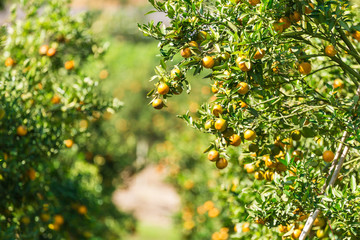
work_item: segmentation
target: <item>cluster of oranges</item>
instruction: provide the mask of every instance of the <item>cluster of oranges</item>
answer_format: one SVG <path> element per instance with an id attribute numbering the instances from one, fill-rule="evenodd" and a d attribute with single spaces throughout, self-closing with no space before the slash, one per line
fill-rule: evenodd
<path id="1" fill-rule="evenodd" d="M 225 227 L 224 227 L 220 229 L 221 230 L 212 234 L 211 240 L 227 240 L 229 237 L 229 228 Z"/>
<path id="2" fill-rule="evenodd" d="M 220 215 L 220 211 L 219 209 L 215 207 L 214 203 L 211 201 L 207 201 L 202 205 L 197 208 L 197 210 L 198 214 L 202 215 L 208 213 L 208 215 L 210 218 L 214 218 Z"/>

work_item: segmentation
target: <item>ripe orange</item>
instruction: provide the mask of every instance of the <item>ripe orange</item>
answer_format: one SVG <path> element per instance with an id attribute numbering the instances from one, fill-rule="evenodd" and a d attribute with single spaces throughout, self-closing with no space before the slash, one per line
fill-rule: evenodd
<path id="1" fill-rule="evenodd" d="M 247 222 L 245 222 L 242 226 L 242 232 L 245 232 L 243 233 L 248 232 L 250 231 L 250 224 Z"/>
<path id="2" fill-rule="evenodd" d="M 213 58 L 209 56 L 205 56 L 202 60 L 202 65 L 206 68 L 211 68 L 213 67 L 215 63 Z"/>
<path id="3" fill-rule="evenodd" d="M 311 69 L 311 64 L 308 62 L 303 62 L 299 64 L 298 68 L 299 72 L 303 75 L 308 75 L 311 71 L 312 67 Z"/>
<path id="4" fill-rule="evenodd" d="M 62 225 L 64 223 L 64 219 L 62 215 L 58 214 L 54 216 L 54 224 L 58 225 Z"/>
<path id="5" fill-rule="evenodd" d="M 265 179 L 268 181 L 272 181 L 274 178 L 274 173 L 271 171 L 267 170 L 264 175 Z"/>
<path id="6" fill-rule="evenodd" d="M 74 142 L 72 141 L 74 140 L 68 139 L 63 141 L 65 142 L 64 143 L 67 148 L 71 148 L 72 147 Z"/>
<path id="7" fill-rule="evenodd" d="M 200 31 L 197 35 L 197 39 L 198 41 L 202 41 L 206 40 L 206 39 L 208 35 L 208 33 L 204 31 Z"/>
<path id="8" fill-rule="evenodd" d="M 339 88 L 343 88 L 344 86 L 344 82 L 340 79 L 335 79 L 333 85 L 334 89 Z"/>
<path id="9" fill-rule="evenodd" d="M 239 104 L 242 109 L 243 107 L 245 111 L 245 108 L 249 107 L 248 106 L 246 102 L 240 100 L 239 103 Z"/>
<path id="10" fill-rule="evenodd" d="M 255 221 L 255 223 L 264 225 L 265 224 L 265 220 L 261 218 L 256 218 Z"/>
<path id="11" fill-rule="evenodd" d="M 210 218 L 214 218 L 218 216 L 220 213 L 219 209 L 215 208 L 213 208 L 209 210 L 208 215 Z"/>
<path id="12" fill-rule="evenodd" d="M 333 152 L 329 150 L 328 150 L 324 152 L 323 155 L 323 160 L 326 162 L 332 162 L 335 156 Z"/>
<path id="13" fill-rule="evenodd" d="M 209 151 L 208 155 L 208 159 L 211 161 L 215 162 L 215 161 L 219 160 L 219 152 L 216 150 L 213 150 Z"/>
<path id="14" fill-rule="evenodd" d="M 220 114 L 224 113 L 223 112 L 223 109 L 221 105 L 217 104 L 213 107 L 212 112 L 217 118 Z"/>
<path id="15" fill-rule="evenodd" d="M 258 50 L 253 57 L 253 58 L 257 60 L 262 59 L 265 55 L 265 50 L 261 49 L 262 50 Z"/>
<path id="16" fill-rule="evenodd" d="M 221 158 L 217 160 L 216 163 L 216 167 L 219 169 L 223 169 L 227 167 L 228 163 L 228 161 L 226 159 L 222 158 Z"/>
<path id="17" fill-rule="evenodd" d="M 191 56 L 191 52 L 190 48 L 185 48 L 181 49 L 180 53 L 183 58 L 189 58 Z"/>
<path id="18" fill-rule="evenodd" d="M 50 57 L 54 56 L 56 53 L 56 49 L 54 48 L 49 48 L 46 53 L 47 56 Z"/>
<path id="19" fill-rule="evenodd" d="M 278 229 L 280 233 L 284 233 L 287 232 L 287 227 L 283 225 L 280 225 L 279 224 Z"/>
<path id="20" fill-rule="evenodd" d="M 80 205 L 77 210 L 79 214 L 84 215 L 87 213 L 87 209 L 86 206 L 82 205 Z"/>
<path id="21" fill-rule="evenodd" d="M 245 169 L 247 173 L 253 173 L 255 170 L 255 166 L 252 164 L 246 164 L 244 165 L 244 169 Z"/>
<path id="22" fill-rule="evenodd" d="M 284 29 L 283 26 L 283 24 L 279 22 L 275 22 L 273 25 L 273 27 L 274 31 L 278 33 L 282 33 Z"/>
<path id="23" fill-rule="evenodd" d="M 337 52 L 334 46 L 333 45 L 329 45 L 325 47 L 325 51 L 324 49 L 326 55 L 330 57 L 334 57 L 337 53 Z"/>
<path id="24" fill-rule="evenodd" d="M 314 9 L 315 8 L 313 3 L 309 3 L 309 7 L 307 6 L 305 6 L 305 14 L 309 14 L 312 13 L 312 12 Z"/>
<path id="25" fill-rule="evenodd" d="M 30 180 L 32 180 L 32 181 L 36 179 L 36 171 L 32 168 L 30 168 L 27 172 L 27 174 Z"/>
<path id="26" fill-rule="evenodd" d="M 260 0 L 249 0 L 249 3 L 253 6 L 255 6 L 260 3 Z"/>
<path id="27" fill-rule="evenodd" d="M 292 235 L 293 238 L 298 239 L 300 236 L 302 231 L 299 229 L 295 229 Z"/>
<path id="28" fill-rule="evenodd" d="M 241 143 L 241 139 L 239 135 L 235 134 L 232 134 L 234 135 L 230 136 L 229 141 L 230 139 L 230 145 L 235 146 L 239 146 Z"/>
<path id="29" fill-rule="evenodd" d="M 238 66 L 240 69 L 241 70 L 244 72 L 247 72 L 251 70 L 252 69 L 252 65 L 251 62 L 239 61 L 238 62 Z"/>
<path id="30" fill-rule="evenodd" d="M 65 65 L 65 69 L 70 70 L 71 70 L 75 67 L 75 63 L 74 60 L 69 60 L 71 61 L 66 61 L 64 67 Z"/>
<path id="31" fill-rule="evenodd" d="M 215 129 L 221 132 L 225 131 L 227 127 L 227 121 L 224 119 L 220 118 L 216 120 L 215 123 Z"/>
<path id="32" fill-rule="evenodd" d="M 59 104 L 61 99 L 58 95 L 54 95 L 51 100 L 51 103 L 54 104 Z"/>
<path id="33" fill-rule="evenodd" d="M 301 19 L 301 15 L 298 11 L 294 11 L 294 12 L 290 14 L 290 20 L 293 22 L 299 22 Z"/>
<path id="34" fill-rule="evenodd" d="M 238 86 L 240 89 L 238 91 L 239 94 L 244 95 L 247 93 L 248 93 L 249 89 L 249 85 L 245 82 L 240 82 L 238 85 Z"/>
<path id="35" fill-rule="evenodd" d="M 263 180 L 264 178 L 264 172 L 262 171 L 256 171 L 254 174 L 255 179 L 259 180 Z"/>
<path id="36" fill-rule="evenodd" d="M 152 102 L 152 106 L 156 109 L 162 109 L 164 105 L 162 99 L 156 99 Z"/>
<path id="37" fill-rule="evenodd" d="M 199 47 L 197 42 L 196 41 L 193 41 L 189 42 L 189 44 L 190 47 L 198 48 Z"/>
<path id="38" fill-rule="evenodd" d="M 27 133 L 27 128 L 24 126 L 22 125 L 18 127 L 17 130 L 17 135 L 21 136 L 25 136 Z"/>
<path id="39" fill-rule="evenodd" d="M 175 80 L 179 80 L 182 75 L 181 70 L 177 68 L 175 68 L 171 70 L 170 74 L 171 78 Z"/>
<path id="40" fill-rule="evenodd" d="M 10 57 L 8 57 L 5 61 L 5 65 L 6 67 L 10 67 L 14 65 L 15 63 L 15 61 Z"/>
<path id="41" fill-rule="evenodd" d="M 291 22 L 289 18 L 287 17 L 282 17 L 279 19 L 279 23 L 282 24 L 283 30 L 285 30 L 291 26 Z"/>
<path id="42" fill-rule="evenodd" d="M 208 130 L 213 127 L 214 123 L 214 121 L 213 120 L 210 120 L 206 121 L 206 123 L 204 125 L 205 130 Z"/>
<path id="43" fill-rule="evenodd" d="M 322 229 L 318 229 L 316 233 L 316 236 L 320 239 L 325 237 L 325 231 Z"/>
<path id="44" fill-rule="evenodd" d="M 352 37 L 358 41 L 360 41 L 360 31 L 355 31 L 352 35 Z"/>
<path id="45" fill-rule="evenodd" d="M 244 133 L 244 138 L 249 141 L 253 141 L 256 137 L 256 133 L 252 130 L 246 130 Z"/>
<path id="46" fill-rule="evenodd" d="M 170 89 L 169 90 L 169 86 L 165 83 L 161 82 L 158 86 L 157 90 L 159 94 L 164 95 L 168 93 Z"/>
<path id="47" fill-rule="evenodd" d="M 46 55 L 49 49 L 49 46 L 47 45 L 42 45 L 39 49 L 39 54 L 42 55 Z"/>

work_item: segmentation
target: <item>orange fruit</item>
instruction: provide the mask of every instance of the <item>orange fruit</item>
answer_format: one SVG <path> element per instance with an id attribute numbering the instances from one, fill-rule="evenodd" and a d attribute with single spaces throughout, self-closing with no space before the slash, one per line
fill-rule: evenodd
<path id="1" fill-rule="evenodd" d="M 56 49 L 54 48 L 49 48 L 46 53 L 47 56 L 50 57 L 54 56 L 56 53 Z"/>
<path id="2" fill-rule="evenodd" d="M 301 19 L 301 15 L 298 11 L 294 11 L 294 12 L 290 14 L 290 20 L 293 22 L 299 22 Z"/>
<path id="3" fill-rule="evenodd" d="M 284 233 L 287 232 L 287 227 L 283 225 L 280 225 L 279 224 L 278 229 L 280 233 Z"/>
<path id="4" fill-rule="evenodd" d="M 217 104 L 213 107 L 212 113 L 217 117 L 221 114 L 223 113 L 223 109 L 221 105 Z"/>
<path id="5" fill-rule="evenodd" d="M 291 26 L 291 22 L 289 18 L 287 17 L 282 17 L 279 19 L 279 23 L 282 24 L 283 30 L 284 30 L 290 27 Z"/>
<path id="6" fill-rule="evenodd" d="M 252 164 L 246 164 L 244 165 L 244 169 L 245 169 L 247 173 L 253 173 L 255 170 L 255 166 Z"/>
<path id="7" fill-rule="evenodd" d="M 300 160 L 302 160 L 303 156 L 303 153 L 301 151 L 297 150 L 296 150 L 294 151 L 293 151 L 292 155 L 292 159 L 293 157 L 295 162 L 296 162 Z"/>
<path id="8" fill-rule="evenodd" d="M 190 48 L 185 48 L 181 49 L 180 53 L 183 58 L 189 58 L 191 56 L 191 52 Z"/>
<path id="9" fill-rule="evenodd" d="M 164 105 L 162 99 L 156 99 L 152 102 L 152 106 L 156 109 L 162 109 Z"/>
<path id="10" fill-rule="evenodd" d="M 274 173 L 271 171 L 267 170 L 264 175 L 264 178 L 268 181 L 272 181 L 274 178 Z"/>
<path id="11" fill-rule="evenodd" d="M 249 0 L 249 3 L 253 6 L 255 6 L 260 3 L 260 0 Z"/>
<path id="12" fill-rule="evenodd" d="M 244 72 L 247 72 L 251 70 L 252 66 L 251 62 L 240 61 L 242 62 L 238 62 L 238 66 L 240 69 L 241 70 Z"/>
<path id="13" fill-rule="evenodd" d="M 209 56 L 205 56 L 202 60 L 202 65 L 206 68 L 211 68 L 213 67 L 215 63 L 213 58 Z"/>
<path id="14" fill-rule="evenodd" d="M 14 65 L 15 63 L 15 61 L 10 57 L 8 57 L 5 61 L 5 65 L 6 67 L 10 67 Z"/>
<path id="15" fill-rule="evenodd" d="M 22 125 L 18 127 L 17 130 L 17 135 L 21 136 L 25 136 L 27 133 L 27 128 L 24 126 Z"/>
<path id="16" fill-rule="evenodd" d="M 189 42 L 189 44 L 190 47 L 198 48 L 199 47 L 197 42 L 196 41 L 193 41 Z"/>
<path id="17" fill-rule="evenodd" d="M 42 55 L 46 55 L 49 49 L 49 46 L 47 45 L 42 45 L 39 49 L 39 54 Z"/>
<path id="18" fill-rule="evenodd" d="M 74 140 L 68 139 L 63 141 L 65 142 L 64 143 L 67 148 L 71 148 L 72 147 L 74 142 L 72 141 Z"/>
<path id="19" fill-rule="evenodd" d="M 206 123 L 204 125 L 205 130 L 208 130 L 212 128 L 214 124 L 214 121 L 213 120 L 210 120 L 206 121 Z"/>
<path id="20" fill-rule="evenodd" d="M 77 210 L 79 214 L 84 215 L 87 213 L 87 209 L 86 206 L 82 205 L 80 205 Z"/>
<path id="21" fill-rule="evenodd" d="M 283 24 L 279 22 L 275 22 L 273 25 L 273 27 L 274 31 L 278 33 L 282 33 L 284 29 L 283 26 Z"/>
<path id="22" fill-rule="evenodd" d="M 27 174 L 30 180 L 32 180 L 32 181 L 36 179 L 36 171 L 32 168 L 30 168 L 27 172 Z"/>
<path id="23" fill-rule="evenodd" d="M 249 141 L 253 141 L 256 137 L 256 133 L 252 130 L 246 130 L 244 133 L 244 138 Z"/>
<path id="24" fill-rule="evenodd" d="M 65 67 L 65 69 L 70 70 L 71 70 L 75 67 L 75 63 L 74 60 L 69 60 L 71 61 L 66 61 L 64 65 Z"/>
<path id="25" fill-rule="evenodd" d="M 334 46 L 333 45 L 329 45 L 325 47 L 325 51 L 324 49 L 326 55 L 330 57 L 334 57 L 337 53 L 337 52 Z"/>
<path id="26" fill-rule="evenodd" d="M 58 95 L 54 95 L 51 100 L 51 103 L 54 104 L 59 104 L 61 99 Z"/>
<path id="27" fill-rule="evenodd" d="M 214 218 L 218 216 L 220 213 L 219 209 L 215 208 L 213 208 L 209 210 L 208 214 L 210 218 Z"/>
<path id="28" fill-rule="evenodd" d="M 54 216 L 54 224 L 58 225 L 62 225 L 64 223 L 64 219 L 62 215 L 58 214 Z"/>
<path id="29" fill-rule="evenodd" d="M 308 75 L 311 71 L 312 68 L 310 63 L 308 62 L 303 62 L 299 64 L 298 68 L 299 72 L 303 75 Z"/>
<path id="30" fill-rule="evenodd" d="M 221 132 L 225 131 L 227 127 L 227 121 L 224 119 L 220 118 L 216 120 L 214 125 L 216 130 L 217 130 Z"/>
<path id="31" fill-rule="evenodd" d="M 258 50 L 253 57 L 253 58 L 257 60 L 262 59 L 265 55 L 265 50 L 261 49 L 262 50 Z"/>
<path id="32" fill-rule="evenodd" d="M 239 146 L 241 143 L 241 139 L 239 135 L 235 134 L 232 134 L 234 135 L 230 136 L 229 141 L 230 139 L 230 145 L 235 146 Z"/>
<path id="33" fill-rule="evenodd" d="M 335 156 L 333 152 L 329 150 L 328 150 L 324 152 L 323 155 L 323 160 L 326 162 L 332 162 Z"/>
<path id="34" fill-rule="evenodd" d="M 219 169 L 223 169 L 227 167 L 228 163 L 228 161 L 226 159 L 222 158 L 221 158 L 217 160 L 216 163 L 216 167 Z"/>
<path id="35" fill-rule="evenodd" d="M 219 152 L 215 150 L 210 150 L 212 151 L 209 151 L 208 155 L 208 159 L 211 161 L 215 162 L 215 161 L 219 160 Z"/>
<path id="36" fill-rule="evenodd" d="M 305 14 L 308 14 L 312 13 L 313 9 L 314 11 L 314 4 L 313 3 L 309 3 L 309 7 L 307 6 L 305 6 Z"/>
<path id="37" fill-rule="evenodd" d="M 322 229 L 318 229 L 316 233 L 316 236 L 320 239 L 325 237 L 325 231 Z"/>
<path id="38" fill-rule="evenodd" d="M 340 79 L 335 79 L 333 85 L 334 89 L 339 88 L 343 88 L 344 86 L 344 84 L 342 80 Z"/>
<path id="39" fill-rule="evenodd" d="M 352 35 L 352 37 L 358 41 L 360 41 L 360 31 L 355 31 Z"/>
<path id="40" fill-rule="evenodd" d="M 264 178 L 264 172 L 262 171 L 256 171 L 254 174 L 255 179 L 258 180 L 263 180 Z"/>
<path id="41" fill-rule="evenodd" d="M 239 94 L 244 95 L 249 92 L 249 85 L 245 82 L 241 82 L 238 84 L 238 88 L 240 88 L 238 91 Z"/>
<path id="42" fill-rule="evenodd" d="M 296 239 L 298 239 L 300 236 L 302 231 L 299 229 L 295 229 L 293 233 L 292 232 L 292 237 Z"/>
<path id="43" fill-rule="evenodd" d="M 246 102 L 240 100 L 239 103 L 240 107 L 243 108 L 247 108 L 248 106 Z"/>
<path id="44" fill-rule="evenodd" d="M 255 223 L 264 225 L 265 224 L 265 220 L 261 218 L 256 218 L 255 221 Z"/>
<path id="45" fill-rule="evenodd" d="M 179 80 L 182 75 L 181 70 L 177 68 L 175 68 L 171 70 L 170 74 L 171 78 L 175 80 Z"/>
<path id="46" fill-rule="evenodd" d="M 243 233 L 248 232 L 250 231 L 250 224 L 247 222 L 245 222 L 242 226 L 242 232 L 245 232 Z"/>
<path id="47" fill-rule="evenodd" d="M 100 71 L 99 76 L 100 79 L 104 79 L 108 78 L 109 74 L 109 72 L 105 69 L 104 69 Z"/>
<path id="48" fill-rule="evenodd" d="M 169 90 L 169 86 L 165 83 L 161 82 L 158 86 L 157 90 L 159 94 L 164 95 L 168 93 L 170 89 Z"/>

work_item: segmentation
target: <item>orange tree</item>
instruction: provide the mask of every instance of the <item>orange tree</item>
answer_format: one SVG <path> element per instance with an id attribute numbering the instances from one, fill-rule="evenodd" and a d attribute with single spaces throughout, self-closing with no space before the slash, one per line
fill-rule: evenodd
<path id="1" fill-rule="evenodd" d="M 63 0 L 37 1 L 23 1 L 11 8 L 11 18 L 8 24 L 1 29 L 1 51 L 0 104 L 0 188 L 3 196 L 0 202 L 0 239 L 118 239 L 123 229 L 132 229 L 132 219 L 125 215 L 117 212 L 111 201 L 110 197 L 104 198 L 109 192 L 108 181 L 115 174 L 103 178 L 104 170 L 112 167 L 110 161 L 103 161 L 101 165 L 88 162 L 81 151 L 84 147 L 84 138 L 90 139 L 92 134 L 100 139 L 103 135 L 97 126 L 109 114 L 117 110 L 120 105 L 118 101 L 104 96 L 99 89 L 99 75 L 92 77 L 85 70 L 87 65 L 100 61 L 107 47 L 93 36 L 90 30 L 92 18 L 89 14 L 70 15 L 69 1 Z M 124 220 L 124 224 L 119 224 L 118 220 Z M 21 17 L 16 13 L 21 10 Z"/>
<path id="2" fill-rule="evenodd" d="M 204 71 L 214 94 L 211 102 L 203 103 L 196 116 L 185 114 L 180 116 L 193 127 L 214 137 L 208 149 L 208 158 L 220 169 L 226 168 L 223 180 L 237 178 L 238 173 L 232 170 L 241 162 L 247 163 L 257 181 L 265 181 L 251 194 L 254 198 L 247 208 L 247 214 L 257 223 L 272 227 L 279 226 L 284 237 L 305 239 L 309 235 L 321 238 L 328 234 L 343 239 L 357 239 L 360 235 L 359 220 L 359 152 L 358 107 L 360 74 L 358 68 L 360 61 L 360 43 L 359 6 L 349 1 L 316 1 L 266 0 L 232 1 L 220 0 L 216 1 L 150 1 L 156 10 L 165 13 L 170 20 L 170 25 L 152 22 L 138 27 L 145 34 L 158 40 L 162 59 L 152 80 L 158 80 L 153 91 L 148 94 L 153 97 L 151 104 L 155 109 L 162 109 L 170 96 L 180 94 L 185 88 L 188 93 L 192 88 L 186 76 L 190 72 L 197 75 Z M 225 151 L 230 147 L 236 147 L 241 159 L 233 158 Z M 229 205 L 235 214 L 240 206 L 235 201 Z M 181 54 L 182 60 L 176 63 L 172 61 L 177 54 Z"/>

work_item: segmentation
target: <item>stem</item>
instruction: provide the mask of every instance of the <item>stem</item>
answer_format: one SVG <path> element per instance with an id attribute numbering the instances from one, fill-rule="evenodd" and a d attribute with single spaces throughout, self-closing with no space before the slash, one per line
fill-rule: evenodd
<path id="1" fill-rule="evenodd" d="M 349 49 L 350 51 L 347 52 L 353 53 L 355 54 L 351 54 L 356 60 L 360 65 L 360 58 L 356 49 L 351 43 L 348 39 L 346 35 L 340 27 L 338 30 L 338 31 L 340 34 L 341 38 L 345 43 Z"/>

